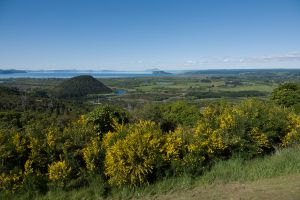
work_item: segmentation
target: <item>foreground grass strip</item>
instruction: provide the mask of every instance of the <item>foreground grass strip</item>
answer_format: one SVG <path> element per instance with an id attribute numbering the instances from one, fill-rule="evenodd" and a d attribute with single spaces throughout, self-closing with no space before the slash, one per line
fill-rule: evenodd
<path id="1" fill-rule="evenodd" d="M 219 200 L 219 199 L 226 200 L 251 200 L 271 199 L 274 200 L 296 200 L 300 199 L 300 174 L 290 175 L 282 176 L 270 179 L 265 179 L 257 181 L 246 183 L 235 182 L 225 183 L 217 183 L 206 185 L 200 185 L 189 190 L 181 191 L 174 191 L 167 194 L 148 197 L 142 199 L 170 199 L 174 200 L 189 199 L 203 199 L 210 200 L 214 199 Z"/>
<path id="2" fill-rule="evenodd" d="M 216 181 L 229 182 L 235 181 L 244 182 L 254 181 L 269 178 L 296 173 L 300 173 L 300 156 L 299 158 L 300 149 L 298 146 L 293 148 L 284 149 L 276 151 L 276 153 L 270 156 L 266 156 L 265 158 L 258 158 L 253 160 L 247 161 L 237 158 L 226 161 L 221 161 L 217 163 L 213 166 L 211 170 L 204 174 L 198 181 L 202 183 L 212 183 Z"/>
<path id="3" fill-rule="evenodd" d="M 201 176 L 194 178 L 187 175 L 180 177 L 167 178 L 156 183 L 148 186 L 136 188 L 125 187 L 117 188 L 112 188 L 108 193 L 106 198 L 111 199 L 300 199 L 300 146 L 296 147 L 279 150 L 272 155 L 248 161 L 244 161 L 239 158 L 234 158 L 227 161 L 221 161 L 217 163 L 208 171 Z M 93 200 L 104 199 L 106 191 L 105 186 L 101 181 L 96 181 L 88 187 L 67 192 L 59 190 L 49 192 L 44 196 L 39 196 L 34 198 L 40 200 L 49 200 L 53 199 L 62 200 L 70 199 L 87 200 Z M 24 195 L 17 196 L 13 199 L 34 199 Z"/>

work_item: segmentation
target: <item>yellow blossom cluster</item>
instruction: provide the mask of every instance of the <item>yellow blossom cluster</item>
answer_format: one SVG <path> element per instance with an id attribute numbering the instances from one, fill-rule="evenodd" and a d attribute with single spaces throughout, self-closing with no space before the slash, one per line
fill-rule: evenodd
<path id="1" fill-rule="evenodd" d="M 91 139 L 90 143 L 88 143 L 86 147 L 83 149 L 82 150 L 83 158 L 86 164 L 86 167 L 88 170 L 94 172 L 97 167 L 97 163 L 96 163 L 99 158 L 99 156 L 101 149 L 100 142 L 100 138 L 98 137 L 94 137 L 96 138 Z"/>
<path id="2" fill-rule="evenodd" d="M 53 181 L 63 181 L 67 179 L 71 171 L 71 167 L 70 169 L 65 161 L 58 161 L 53 163 L 49 165 L 48 166 L 48 171 L 49 179 Z"/>
<path id="3" fill-rule="evenodd" d="M 294 144 L 299 144 L 300 142 L 300 116 L 299 116 L 295 114 L 290 114 L 289 117 L 289 123 L 290 121 L 288 128 L 288 132 L 285 136 L 282 141 L 282 146 L 288 146 Z"/>
<path id="4" fill-rule="evenodd" d="M 8 173 L 1 173 L 0 176 L 0 189 L 7 190 L 12 191 L 10 192 L 15 192 L 21 188 L 22 186 L 22 175 L 23 177 L 22 171 L 16 172 L 18 173 L 14 173 L 11 171 Z"/>
<path id="5" fill-rule="evenodd" d="M 181 154 L 183 154 L 183 150 L 184 146 L 185 146 L 183 137 L 184 135 L 184 131 L 182 128 L 178 128 L 173 132 L 166 134 L 165 138 L 164 143 L 160 151 L 163 153 L 163 159 L 169 161 L 177 160 L 180 159 Z"/>
<path id="6" fill-rule="evenodd" d="M 157 127 L 154 122 L 146 121 L 142 121 L 128 128 L 126 137 L 117 141 L 111 146 L 106 149 L 105 166 L 105 173 L 109 178 L 109 183 L 116 185 L 128 184 L 131 185 L 138 185 L 147 182 L 147 176 L 151 174 L 159 154 L 159 150 L 161 146 L 161 140 L 159 137 L 161 134 L 160 130 Z"/>
<path id="7" fill-rule="evenodd" d="M 270 143 L 266 135 L 262 133 L 260 133 L 257 127 L 256 127 L 252 129 L 250 134 L 252 138 L 254 144 L 257 145 L 257 153 L 259 154 L 263 152 L 263 149 L 268 148 L 270 147 Z"/>
<path id="8" fill-rule="evenodd" d="M 34 126 L 24 130 L 20 129 L 0 130 L 0 189 L 15 191 L 26 185 L 26 181 L 36 178 L 47 182 L 46 185 L 63 186 L 73 184 L 65 184 L 70 181 L 75 184 L 86 182 L 89 175 L 106 176 L 108 183 L 114 186 L 127 185 L 133 186 L 145 184 L 165 176 L 182 174 L 188 172 L 194 173 L 205 168 L 217 160 L 237 155 L 247 158 L 265 155 L 279 146 L 287 146 L 300 143 L 300 116 L 287 109 L 256 100 L 248 100 L 241 103 L 232 105 L 224 104 L 215 104 L 202 109 L 196 124 L 189 126 L 178 124 L 171 129 L 166 131 L 162 127 L 163 122 L 141 121 L 124 124 L 122 120 L 116 120 L 114 116 L 108 116 L 112 111 L 100 112 L 101 118 L 97 115 L 89 116 L 89 120 L 83 115 L 77 120 L 73 121 L 64 127 L 50 126 L 38 131 Z M 101 130 L 95 130 L 94 121 Z"/>
<path id="9" fill-rule="evenodd" d="M 25 152 L 26 150 L 26 139 L 22 137 L 20 133 L 16 133 L 13 138 L 13 143 L 15 146 L 17 152 L 21 154 Z"/>
<path id="10" fill-rule="evenodd" d="M 77 122 L 78 124 L 83 125 L 87 124 L 87 119 L 86 115 L 81 115 Z"/>

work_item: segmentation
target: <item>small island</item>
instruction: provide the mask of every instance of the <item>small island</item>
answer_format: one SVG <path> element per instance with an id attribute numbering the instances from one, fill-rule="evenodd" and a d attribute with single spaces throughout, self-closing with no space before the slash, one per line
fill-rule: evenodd
<path id="1" fill-rule="evenodd" d="M 27 71 L 23 70 L 10 69 L 4 70 L 0 69 L 0 74 L 6 74 L 21 73 L 27 73 Z"/>
<path id="2" fill-rule="evenodd" d="M 173 73 L 163 71 L 161 70 L 157 71 L 152 71 L 152 74 L 159 75 L 163 75 L 161 74 L 169 75 Z"/>

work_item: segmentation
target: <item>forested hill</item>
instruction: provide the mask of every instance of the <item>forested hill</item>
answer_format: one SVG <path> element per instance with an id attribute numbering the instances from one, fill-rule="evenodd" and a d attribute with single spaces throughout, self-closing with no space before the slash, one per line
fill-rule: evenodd
<path id="1" fill-rule="evenodd" d="M 89 75 L 83 75 L 75 77 L 74 77 L 67 80 L 60 84 L 56 89 L 56 96 L 64 98 L 81 97 L 83 97 L 89 94 L 99 94 L 108 93 L 112 92 L 112 90 L 96 79 Z"/>

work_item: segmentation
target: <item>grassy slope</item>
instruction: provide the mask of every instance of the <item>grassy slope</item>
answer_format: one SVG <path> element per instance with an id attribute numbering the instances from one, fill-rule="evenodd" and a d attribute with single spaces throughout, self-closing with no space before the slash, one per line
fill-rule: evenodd
<path id="1" fill-rule="evenodd" d="M 176 178 L 169 178 L 143 188 L 138 188 L 134 189 L 126 187 L 120 188 L 113 188 L 108 195 L 108 199 L 199 199 L 300 199 L 300 147 L 296 147 L 278 151 L 273 155 L 262 158 L 249 161 L 243 161 L 238 158 L 232 159 L 228 161 L 222 161 L 217 163 L 208 171 L 202 176 L 194 178 L 188 176 L 184 176 Z M 47 195 L 36 198 L 41 200 L 52 199 L 62 200 L 69 199 L 78 199 L 83 200 L 102 199 L 105 192 L 104 184 L 99 180 L 87 188 L 83 188 L 79 190 L 67 192 L 61 191 L 51 191 Z M 24 195 L 15 199 L 27 199 Z"/>
<path id="2" fill-rule="evenodd" d="M 238 200 L 245 199 L 258 200 L 262 199 L 283 200 L 296 200 L 300 199 L 300 174 L 294 174 L 292 175 L 287 175 L 274 178 L 244 183 L 238 182 L 231 182 L 226 184 L 222 183 L 216 183 L 209 185 L 198 186 L 191 189 L 172 192 L 167 193 L 167 194 L 148 197 L 146 199 L 205 199 L 223 199 Z"/>

